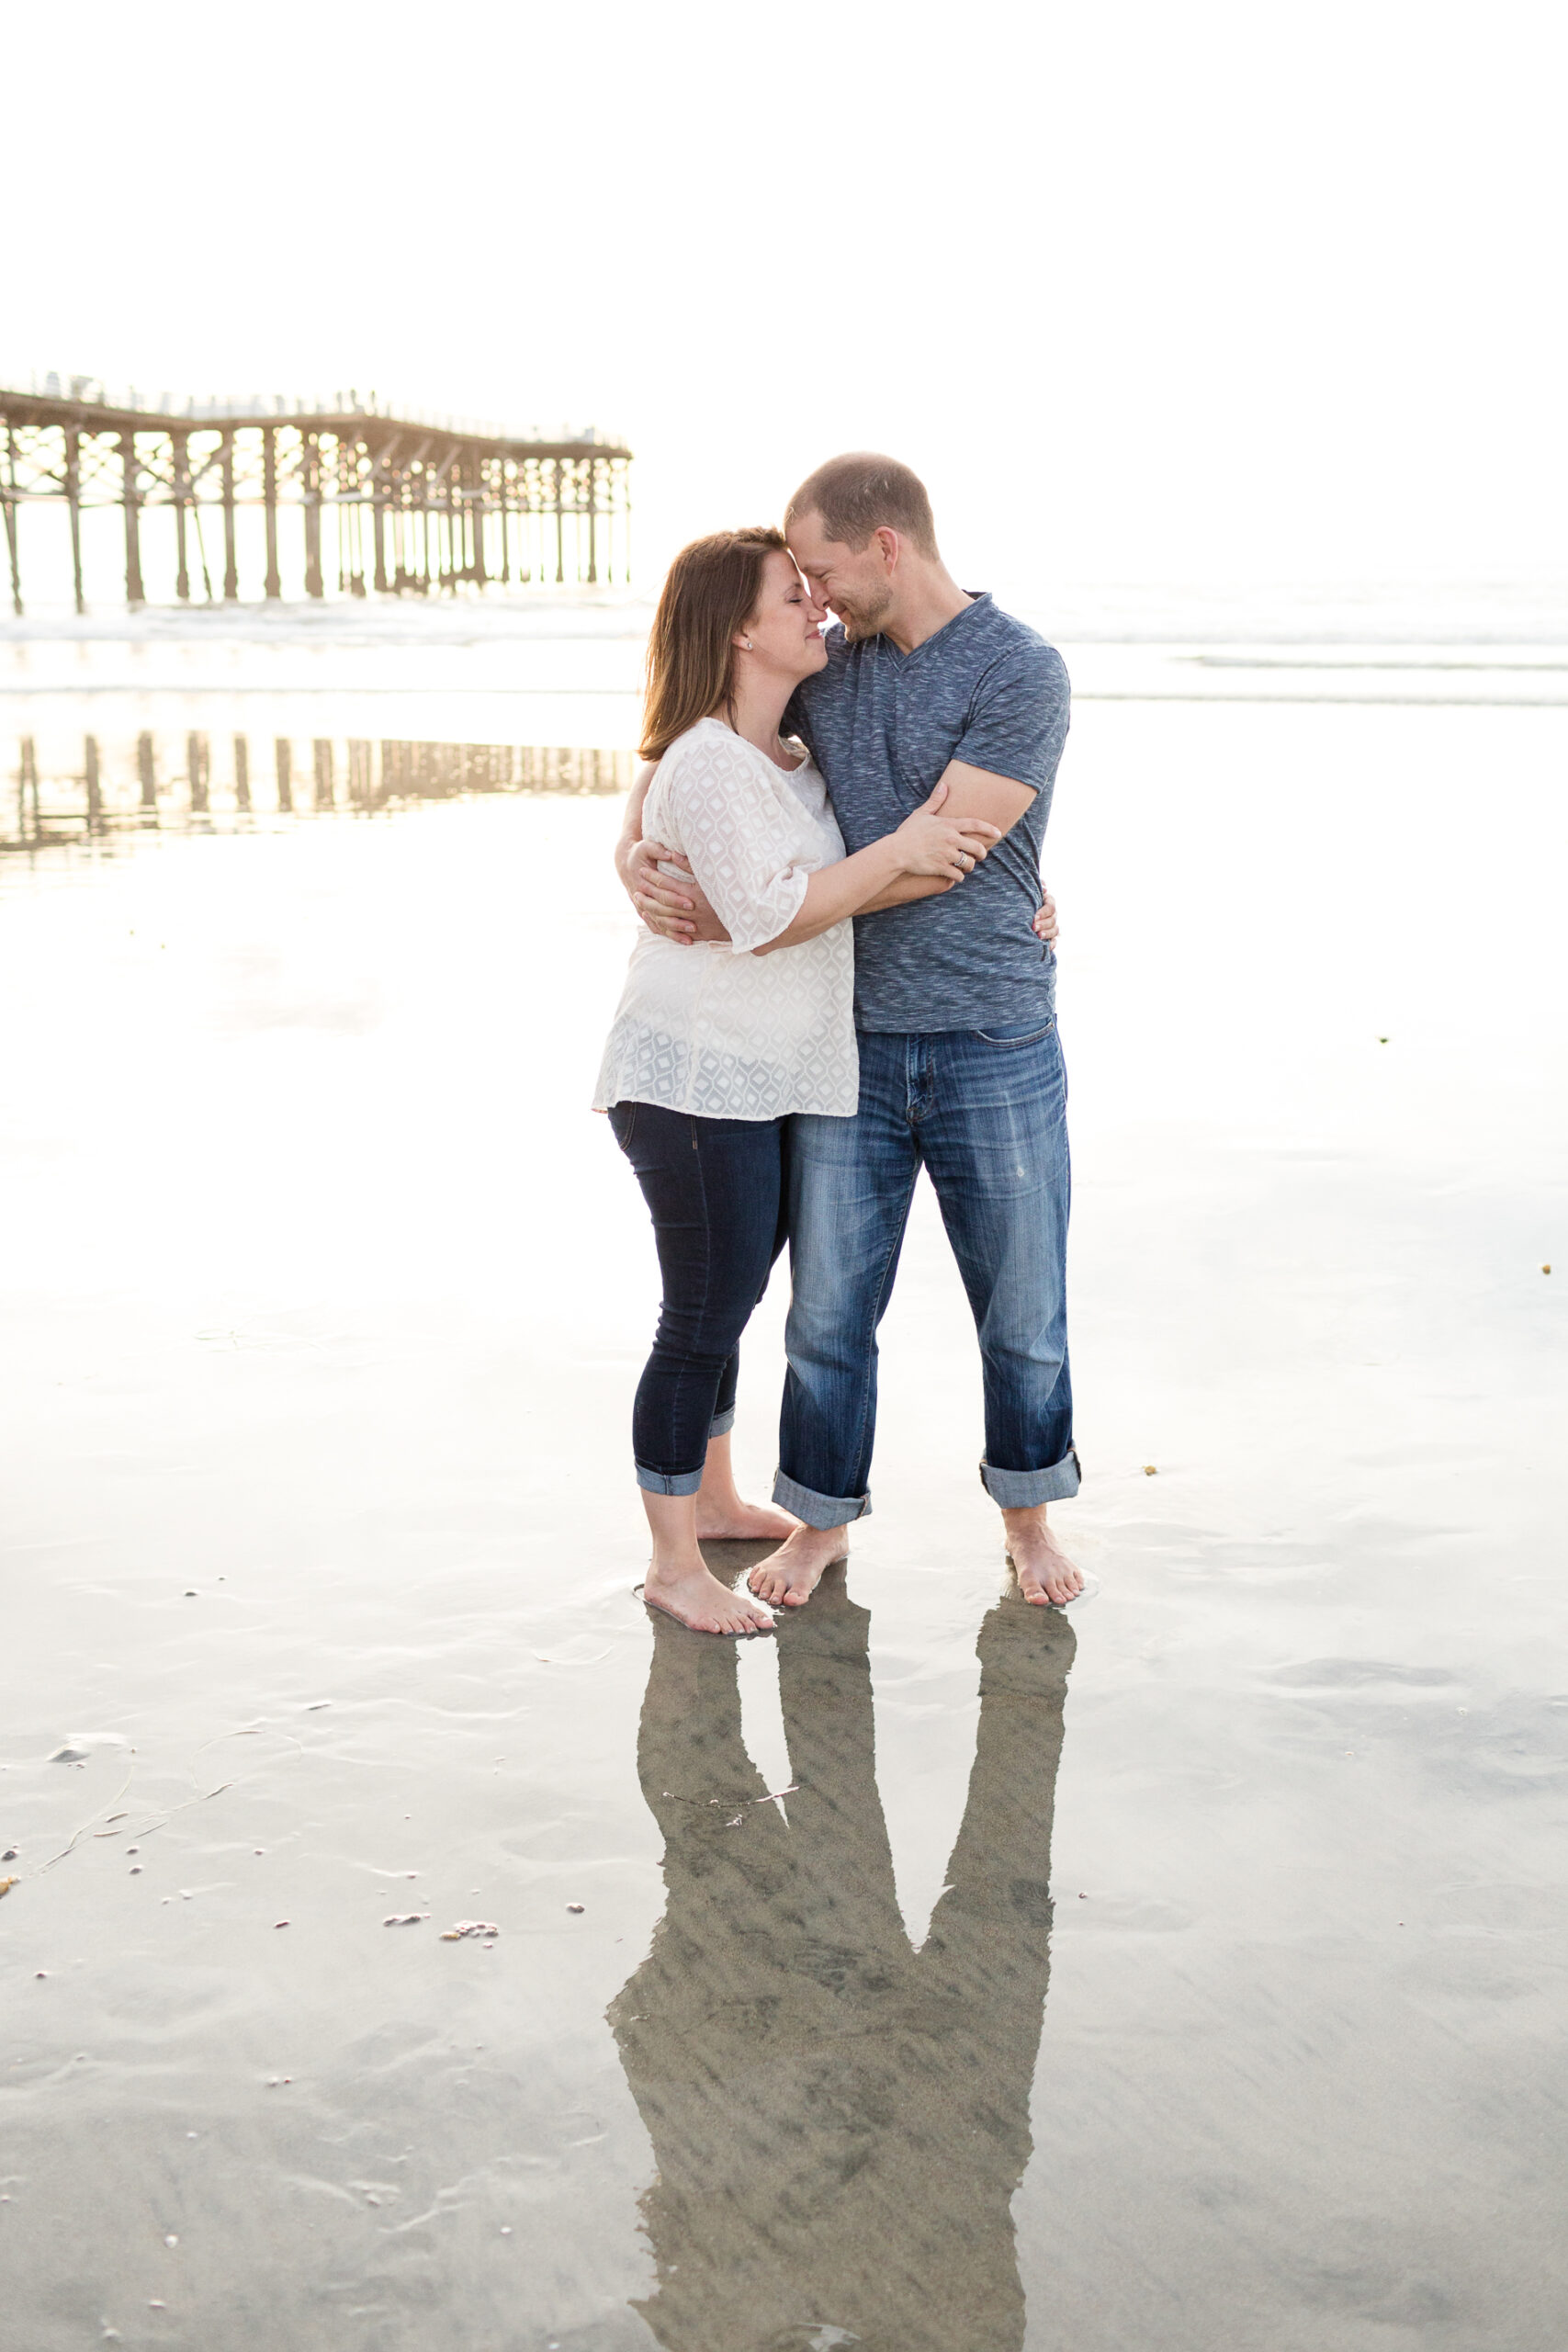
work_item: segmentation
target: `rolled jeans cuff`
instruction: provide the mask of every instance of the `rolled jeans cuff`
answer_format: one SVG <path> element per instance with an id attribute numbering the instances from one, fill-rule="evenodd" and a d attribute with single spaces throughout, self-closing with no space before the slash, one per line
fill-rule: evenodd
<path id="1" fill-rule="evenodd" d="M 728 1434 L 732 1430 L 736 1418 L 736 1408 L 733 1405 L 728 1408 L 716 1414 L 710 1424 L 709 1439 Z"/>
<path id="2" fill-rule="evenodd" d="M 675 1497 L 695 1495 L 701 1487 L 704 1474 L 701 1468 L 688 1473 L 666 1474 L 649 1469 L 639 1464 L 634 1464 L 638 1487 L 649 1493 Z"/>
<path id="3" fill-rule="evenodd" d="M 979 1466 L 981 1482 L 993 1500 L 1002 1510 L 1024 1509 L 1075 1496 L 1080 1488 L 1080 1466 L 1076 1448 L 1072 1448 L 1062 1461 L 1050 1468 L 1027 1471 L 1010 1471 L 992 1467 L 982 1458 Z"/>
<path id="4" fill-rule="evenodd" d="M 857 1498 L 836 1498 L 824 1496 L 798 1484 L 781 1471 L 776 1475 L 772 1497 L 774 1502 L 811 1527 L 825 1532 L 870 1514 L 872 1507 L 869 1492 Z"/>

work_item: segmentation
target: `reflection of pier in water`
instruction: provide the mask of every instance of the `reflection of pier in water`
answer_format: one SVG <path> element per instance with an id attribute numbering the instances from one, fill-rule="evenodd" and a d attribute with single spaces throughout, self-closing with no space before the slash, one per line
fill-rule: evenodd
<path id="1" fill-rule="evenodd" d="M 96 508 L 120 511 L 123 548 L 91 551 L 107 582 L 110 560 L 132 607 L 147 602 L 149 560 L 182 603 L 192 599 L 194 565 L 201 601 L 239 599 L 243 549 L 267 600 L 283 596 L 285 569 L 311 599 L 325 596 L 333 557 L 339 594 L 454 589 L 460 583 L 602 583 L 629 578 L 629 451 L 589 428 L 556 440 L 396 409 L 354 392 L 310 401 L 279 397 L 148 402 L 135 391 L 114 395 L 88 378 L 47 378 L 43 390 L 0 390 L 0 481 L 14 612 L 23 613 L 21 508 L 64 518 L 76 612 L 86 611 L 84 515 Z M 159 516 L 155 545 L 144 544 L 149 515 Z M 333 517 L 334 548 L 324 546 L 323 517 Z"/>
<path id="2" fill-rule="evenodd" d="M 41 760 L 33 736 L 20 738 L 10 771 L 13 787 L 0 821 L 0 850 L 31 849 L 132 829 L 239 822 L 258 816 L 334 810 L 372 811 L 403 801 L 438 799 L 476 793 L 612 794 L 626 789 L 631 778 L 632 754 L 610 750 L 322 737 L 253 739 L 240 732 L 218 741 L 201 730 L 173 738 L 145 730 L 119 744 L 85 737 L 79 765 Z"/>

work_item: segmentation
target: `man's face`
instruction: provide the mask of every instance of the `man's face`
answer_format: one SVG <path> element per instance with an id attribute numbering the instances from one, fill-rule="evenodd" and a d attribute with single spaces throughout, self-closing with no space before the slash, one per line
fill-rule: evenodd
<path id="1" fill-rule="evenodd" d="M 787 532 L 789 547 L 817 601 L 832 608 L 852 643 L 876 636 L 893 605 L 892 563 L 897 552 L 897 536 L 890 532 L 875 532 L 860 551 L 825 537 L 819 516 L 814 512 L 792 519 Z"/>

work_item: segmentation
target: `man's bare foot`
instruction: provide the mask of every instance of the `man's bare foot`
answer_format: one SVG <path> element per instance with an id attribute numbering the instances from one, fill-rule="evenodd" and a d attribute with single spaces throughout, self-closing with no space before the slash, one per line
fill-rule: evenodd
<path id="1" fill-rule="evenodd" d="M 652 1565 L 642 1589 L 645 1603 L 671 1616 L 695 1632 L 740 1637 L 773 1630 L 773 1617 L 744 1594 L 735 1593 L 716 1578 L 699 1560 L 694 1564 Z"/>
<path id="2" fill-rule="evenodd" d="M 700 1491 L 696 1502 L 696 1532 L 698 1541 L 784 1541 L 794 1532 L 797 1523 L 791 1516 L 770 1506 L 748 1504 L 738 1496 L 711 1498 Z"/>
<path id="3" fill-rule="evenodd" d="M 1021 1593 L 1025 1600 L 1036 1605 L 1065 1606 L 1084 1591 L 1084 1577 L 1064 1552 L 1046 1524 L 1046 1506 L 1003 1511 L 1008 1555 L 1014 1568 Z"/>
<path id="4" fill-rule="evenodd" d="M 747 1580 L 753 1593 L 775 1606 L 803 1607 L 828 1566 L 848 1555 L 847 1527 L 820 1530 L 802 1524 L 795 1527 L 781 1548 L 753 1567 Z"/>

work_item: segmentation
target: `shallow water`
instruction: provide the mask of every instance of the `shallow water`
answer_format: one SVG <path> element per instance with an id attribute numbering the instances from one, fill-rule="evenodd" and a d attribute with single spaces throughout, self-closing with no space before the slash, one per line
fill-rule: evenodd
<path id="1" fill-rule="evenodd" d="M 1561 1657 L 1564 1069 L 1555 944 L 1568 719 L 1553 709 L 1220 707 L 1084 700 L 1063 771 L 1047 868 L 1064 908 L 1062 1020 L 1075 1096 L 1074 1343 L 1087 1487 L 1059 1516 L 1100 1591 L 1067 1622 L 1003 1598 L 997 1531 L 977 1480 L 979 1387 L 960 1284 L 924 1195 L 887 1327 L 875 1503 L 847 1576 L 772 1642 L 730 1653 L 645 1618 L 625 1423 L 655 1295 L 636 1192 L 587 1096 L 629 935 L 607 862 L 615 799 L 536 792 L 150 832 L 12 856 L 0 877 L 4 1092 L 6 1692 L 0 1777 L 5 2007 L 0 2341 L 34 2352 L 112 2341 L 211 2349 L 669 2352 L 1064 2352 L 1555 2348 L 1563 2312 L 1561 1836 L 1568 1710 Z M 776 1283 L 750 1341 L 737 1450 L 756 1489 L 770 1474 L 783 1299 Z M 137 725 L 254 725 L 209 685 Z M 359 684 L 344 734 L 419 733 Z M 511 734 L 464 725 L 457 740 L 561 743 L 533 708 Z"/>

